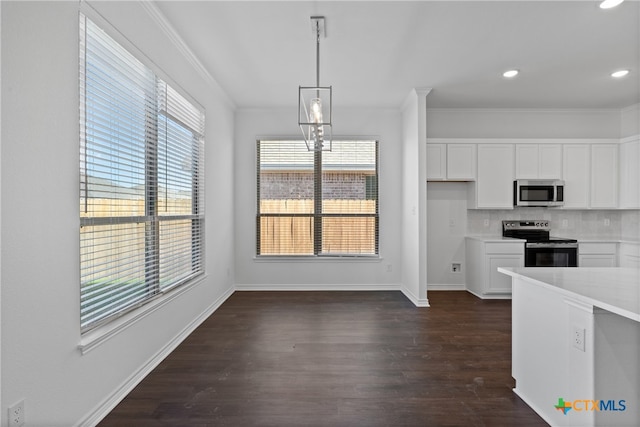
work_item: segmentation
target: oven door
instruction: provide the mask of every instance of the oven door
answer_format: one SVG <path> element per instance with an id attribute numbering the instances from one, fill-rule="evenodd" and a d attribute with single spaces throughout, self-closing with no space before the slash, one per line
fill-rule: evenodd
<path id="1" fill-rule="evenodd" d="M 527 243 L 525 249 L 525 267 L 578 267 L 578 249 L 576 244 L 568 244 L 564 245 L 560 244 Z"/>

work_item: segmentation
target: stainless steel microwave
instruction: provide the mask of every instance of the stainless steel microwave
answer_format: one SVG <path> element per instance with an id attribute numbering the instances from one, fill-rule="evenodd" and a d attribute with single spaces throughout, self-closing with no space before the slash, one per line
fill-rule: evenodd
<path id="1" fill-rule="evenodd" d="M 535 206 L 556 207 L 564 205 L 564 181 L 560 180 L 516 180 L 514 183 L 514 206 L 527 206 L 531 207 Z"/>

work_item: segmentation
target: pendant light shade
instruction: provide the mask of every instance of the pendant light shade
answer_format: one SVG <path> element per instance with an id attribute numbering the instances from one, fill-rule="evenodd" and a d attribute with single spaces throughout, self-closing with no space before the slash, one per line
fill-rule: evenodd
<path id="1" fill-rule="evenodd" d="M 311 18 L 312 30 L 316 38 L 316 86 L 299 86 L 298 105 L 298 123 L 304 137 L 308 151 L 331 151 L 332 145 L 332 90 L 331 86 L 325 87 L 320 86 L 319 69 L 319 53 L 320 37 L 324 35 L 324 17 L 312 16 Z"/>

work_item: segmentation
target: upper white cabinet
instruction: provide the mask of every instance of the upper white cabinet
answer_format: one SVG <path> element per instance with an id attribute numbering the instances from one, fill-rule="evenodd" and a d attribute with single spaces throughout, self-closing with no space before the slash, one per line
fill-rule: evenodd
<path id="1" fill-rule="evenodd" d="M 612 144 L 593 144 L 591 147 L 591 191 L 590 208 L 618 208 L 618 145 Z"/>
<path id="2" fill-rule="evenodd" d="M 447 144 L 447 178 L 451 180 L 456 180 L 471 181 L 476 179 L 476 165 L 477 161 L 476 144 Z"/>
<path id="3" fill-rule="evenodd" d="M 640 208 L 640 139 L 630 141 L 626 141 L 619 145 L 619 160 L 620 178 L 619 187 L 620 191 L 619 206 L 624 209 L 636 209 Z"/>
<path id="4" fill-rule="evenodd" d="M 427 143 L 427 180 L 432 181 L 442 181 L 446 180 L 457 181 L 472 181 L 476 179 L 476 144 L 451 144 Z"/>
<path id="5" fill-rule="evenodd" d="M 571 144 L 563 146 L 563 180 L 565 181 L 564 196 L 565 201 L 564 208 L 589 208 L 590 184 L 590 170 L 591 148 L 589 144 Z"/>
<path id="6" fill-rule="evenodd" d="M 560 179 L 562 176 L 562 145 L 558 144 L 517 144 L 515 147 L 515 175 L 516 179 Z"/>
<path id="7" fill-rule="evenodd" d="M 427 168 L 427 180 L 446 180 L 446 144 L 427 144 L 426 154 L 427 158 L 426 166 Z"/>
<path id="8" fill-rule="evenodd" d="M 477 148 L 477 179 L 469 193 L 469 207 L 480 209 L 513 209 L 514 155 L 514 144 L 479 144 Z"/>

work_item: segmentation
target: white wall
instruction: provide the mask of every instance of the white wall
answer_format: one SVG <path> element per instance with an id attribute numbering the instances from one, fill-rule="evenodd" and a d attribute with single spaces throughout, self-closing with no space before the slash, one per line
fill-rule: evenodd
<path id="1" fill-rule="evenodd" d="M 638 103 L 623 109 L 621 113 L 621 138 L 635 136 L 640 134 L 640 103 Z"/>
<path id="2" fill-rule="evenodd" d="M 233 113 L 223 94 L 193 69 L 138 2 L 99 3 L 100 13 L 207 110 L 206 140 L 206 267 L 208 275 L 204 281 L 83 356 L 77 348 L 80 341 L 79 314 L 79 233 L 78 2 L 2 2 L 2 153 L 1 178 L 2 212 L 1 216 L 2 254 L 2 365 L 0 418 L 3 426 L 7 425 L 7 407 L 24 398 L 27 426 L 68 426 L 93 423 L 105 409 L 122 395 L 175 341 L 232 289 L 233 245 L 232 189 L 219 183 L 233 181 Z"/>
<path id="3" fill-rule="evenodd" d="M 403 292 L 413 300 L 414 304 L 421 306 L 428 306 L 427 289 L 427 197 L 426 174 L 426 123 L 424 119 L 426 115 L 426 98 L 430 89 L 411 90 L 402 108 L 402 209 L 400 218 L 402 223 L 402 274 Z"/>
<path id="4" fill-rule="evenodd" d="M 428 138 L 619 138 L 621 127 L 620 109 L 592 110 L 501 109 L 428 109 L 427 116 Z"/>
<path id="5" fill-rule="evenodd" d="M 236 220 L 235 235 L 236 285 L 238 289 L 351 289 L 398 288 L 401 281 L 400 264 L 401 258 L 400 211 L 402 186 L 401 175 L 401 117 L 398 111 L 383 109 L 333 109 L 333 128 L 334 138 L 364 136 L 379 139 L 379 203 L 380 224 L 379 249 L 381 260 L 375 261 L 342 259 L 335 261 L 322 260 L 266 261 L 255 259 L 256 249 L 256 140 L 260 137 L 277 137 L 302 138 L 297 123 L 297 113 L 296 109 L 264 110 L 239 110 L 236 114 L 235 174 L 235 210 Z"/>
<path id="6" fill-rule="evenodd" d="M 460 182 L 429 182 L 427 186 L 427 210 L 428 214 L 427 223 L 428 236 L 427 241 L 428 260 L 427 265 L 427 278 L 429 290 L 442 289 L 464 289 L 465 281 L 465 236 L 467 232 L 467 207 L 468 183 Z M 461 270 L 454 273 L 451 268 L 452 262 L 461 264 Z"/>

